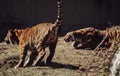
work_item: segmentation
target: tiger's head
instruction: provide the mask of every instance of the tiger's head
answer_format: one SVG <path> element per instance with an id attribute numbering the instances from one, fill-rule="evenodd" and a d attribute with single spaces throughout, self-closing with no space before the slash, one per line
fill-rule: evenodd
<path id="1" fill-rule="evenodd" d="M 94 29 L 94 28 L 89 27 L 87 28 L 80 29 L 75 31 L 69 32 L 64 36 L 64 41 L 67 42 L 74 41 L 78 41 L 82 43 L 86 41 L 87 40 L 88 40 L 92 37 L 95 30 Z"/>
<path id="2" fill-rule="evenodd" d="M 73 42 L 74 41 L 74 37 L 73 32 L 70 32 L 66 34 L 63 39 L 65 42 L 69 42 L 72 41 Z"/>
<path id="3" fill-rule="evenodd" d="M 16 34 L 16 30 L 9 30 L 5 38 L 4 37 L 4 41 L 8 44 L 19 44 L 19 40 Z"/>

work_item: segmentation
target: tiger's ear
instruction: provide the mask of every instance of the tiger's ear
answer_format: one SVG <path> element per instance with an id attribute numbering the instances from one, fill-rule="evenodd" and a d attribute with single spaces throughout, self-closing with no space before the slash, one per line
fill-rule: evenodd
<path id="1" fill-rule="evenodd" d="M 15 32 L 12 30 L 7 31 L 11 34 L 13 34 Z"/>
<path id="2" fill-rule="evenodd" d="M 70 33 L 70 35 L 74 36 L 76 34 L 74 30 L 73 32 Z"/>
<path id="3" fill-rule="evenodd" d="M 15 29 L 14 31 L 17 36 L 20 37 L 22 32 L 22 31 Z"/>
<path id="4" fill-rule="evenodd" d="M 18 37 L 19 33 L 17 29 L 16 28 L 14 31 L 15 35 L 17 35 Z"/>

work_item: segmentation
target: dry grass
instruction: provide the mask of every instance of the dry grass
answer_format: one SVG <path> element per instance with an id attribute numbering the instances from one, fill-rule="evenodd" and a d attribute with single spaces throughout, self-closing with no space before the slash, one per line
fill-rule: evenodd
<path id="1" fill-rule="evenodd" d="M 23 68 L 19 68 L 15 69 L 13 68 L 17 63 L 18 62 L 19 48 L 16 44 L 16 46 L 14 45 L 7 45 L 3 43 L 0 43 L 0 76 L 85 76 L 89 73 L 90 74 L 92 74 L 92 76 L 108 76 L 104 71 L 105 75 L 101 74 L 100 70 L 99 72 L 98 70 L 100 69 L 94 70 L 88 70 L 88 69 L 90 65 L 87 63 L 89 63 L 91 59 L 89 58 L 93 56 L 93 51 L 91 50 L 83 50 L 81 49 L 77 50 L 72 47 L 72 43 L 64 43 L 62 40 L 62 38 L 59 38 L 59 39 L 56 50 L 55 55 L 52 61 L 54 63 L 50 66 L 37 66 L 33 67 L 33 66 Z M 83 71 L 79 71 L 78 73 L 77 69 L 78 69 L 80 65 L 85 69 Z M 96 67 L 103 63 L 98 61 L 99 62 L 95 62 L 94 66 L 96 64 L 97 66 Z M 47 56 L 49 52 L 47 48 L 46 50 L 47 52 Z M 46 55 L 45 58 L 43 59 L 46 59 Z"/>

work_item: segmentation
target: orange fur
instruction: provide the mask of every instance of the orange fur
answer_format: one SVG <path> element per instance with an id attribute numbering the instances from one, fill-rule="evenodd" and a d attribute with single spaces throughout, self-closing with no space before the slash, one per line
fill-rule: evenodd
<path id="1" fill-rule="evenodd" d="M 113 30 L 115 31 L 110 31 L 108 34 L 108 36 L 106 40 L 107 43 L 110 44 L 110 49 L 109 50 L 111 51 L 116 43 L 119 42 L 120 36 L 120 31 L 118 30 Z"/>
<path id="2" fill-rule="evenodd" d="M 72 41 L 74 42 L 74 46 L 73 44 L 74 48 L 78 49 L 76 48 L 89 48 L 94 49 L 100 42 L 100 40 L 101 42 L 106 33 L 105 31 L 101 31 L 92 27 L 88 27 L 86 28 L 80 29 L 75 31 L 69 32 L 64 36 L 64 40 L 67 42 Z M 83 45 L 79 47 L 78 46 L 79 44 Z"/>
<path id="3" fill-rule="evenodd" d="M 80 29 L 75 31 L 69 32 L 64 36 L 64 40 L 67 42 L 73 41 L 74 42 L 75 42 L 73 46 L 76 48 L 78 48 L 79 43 L 80 44 L 83 46 L 79 48 L 86 47 L 84 48 L 90 47 L 88 48 L 93 48 L 93 49 L 100 43 L 107 33 L 108 33 L 108 36 L 107 37 L 101 46 L 104 47 L 110 48 L 110 49 L 114 47 L 115 42 L 117 42 L 119 40 L 120 36 L 120 31 L 118 30 L 114 30 L 110 32 L 109 33 L 109 29 L 105 30 L 107 31 L 102 31 L 91 27 L 87 27 L 87 28 Z"/>
<path id="4" fill-rule="evenodd" d="M 33 65 L 36 65 L 40 59 L 41 62 L 41 60 L 45 54 L 45 48 L 48 47 L 50 48 L 50 54 L 47 59 L 46 63 L 48 64 L 50 63 L 55 51 L 55 49 L 58 37 L 57 32 L 57 30 L 54 30 L 54 27 L 52 23 L 43 23 L 39 24 L 35 26 L 31 27 L 33 28 L 22 29 L 14 30 L 10 30 L 5 39 L 8 40 L 6 39 L 13 41 L 13 39 L 9 39 L 13 36 L 13 38 L 15 37 L 19 38 L 15 40 L 14 38 L 14 43 L 17 40 L 19 40 L 19 43 L 18 43 L 20 47 L 20 60 L 17 66 L 16 65 L 16 69 L 17 67 L 26 66 L 28 63 L 25 62 L 25 60 L 28 50 L 30 50 L 31 54 L 29 57 L 32 57 L 31 55 L 33 54 L 31 53 L 38 53 L 38 58 L 39 56 L 38 60 L 37 57 L 35 61 L 34 59 Z M 10 34 L 11 36 L 11 37 L 9 36 Z M 26 61 L 29 62 L 29 61 L 30 60 Z"/>

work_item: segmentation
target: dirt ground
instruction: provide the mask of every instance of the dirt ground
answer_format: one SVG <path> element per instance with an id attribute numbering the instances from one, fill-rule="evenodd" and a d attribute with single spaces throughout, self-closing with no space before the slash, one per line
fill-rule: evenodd
<path id="1" fill-rule="evenodd" d="M 93 50 L 85 50 L 81 49 L 77 50 L 72 47 L 72 43 L 65 43 L 62 39 L 62 37 L 60 37 L 58 41 L 57 48 L 56 46 L 56 51 L 54 57 L 52 61 L 52 65 L 50 66 L 34 66 L 34 67 L 32 66 L 21 68 L 14 69 L 14 66 L 18 63 L 19 57 L 18 59 L 19 53 L 19 47 L 16 45 L 7 45 L 4 43 L 0 43 L 0 76 L 109 76 L 108 73 L 99 71 L 97 71 L 101 69 L 93 70 L 91 68 L 91 71 L 88 70 L 89 66 L 88 63 L 89 65 L 90 57 L 94 56 L 93 55 Z M 44 59 L 44 61 L 49 53 L 48 48 L 46 50 L 47 54 Z M 97 64 L 98 67 L 100 63 L 98 60 L 97 62 L 94 63 Z M 79 66 L 81 66 L 82 70 L 80 71 L 78 71 Z"/>

